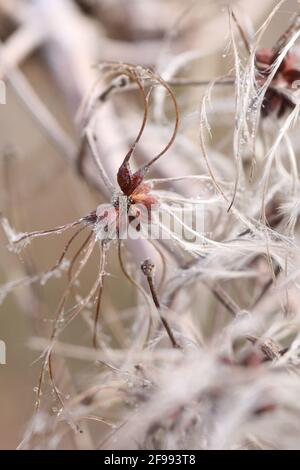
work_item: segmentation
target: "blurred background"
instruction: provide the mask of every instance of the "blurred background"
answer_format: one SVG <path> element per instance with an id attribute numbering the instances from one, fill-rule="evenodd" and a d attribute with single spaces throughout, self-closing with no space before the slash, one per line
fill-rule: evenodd
<path id="1" fill-rule="evenodd" d="M 77 152 L 80 144 L 80 125 L 77 113 L 82 102 L 92 89 L 99 75 L 95 65 L 107 61 L 120 61 L 150 66 L 167 78 L 168 68 L 172 62 L 180 77 L 208 80 L 228 72 L 232 57 L 227 57 L 228 33 L 228 2 L 213 0 L 76 0 L 0 0 L 0 75 L 7 85 L 6 105 L 0 105 L 0 209 L 15 229 L 22 232 L 50 228 L 73 220 L 87 213 L 105 200 L 106 196 L 95 174 L 90 158 L 86 158 L 84 171 L 78 172 Z M 53 279 L 43 287 L 38 283 L 15 289 L 6 296 L 1 286 L 0 339 L 7 343 L 7 366 L 0 366 L 0 449 L 15 449 L 20 442 L 33 411 L 39 366 L 35 361 L 39 352 L 32 351 L 28 344 L 30 337 L 48 335 L 51 328 L 51 319 L 65 284 L 61 279 Z M 113 179 L 123 154 L 121 148 L 134 134 L 136 127 L 128 125 L 130 115 L 140 120 L 138 97 L 129 95 L 120 98 L 116 97 L 104 109 L 98 132 L 106 167 Z M 0 231 L 0 285 L 50 269 L 58 258 L 67 239 L 64 235 L 35 241 L 19 255 L 8 251 L 4 233 Z M 277 3 L 272 0 L 237 0 L 230 3 L 250 37 Z M 134 302 L 133 294 L 121 279 L 117 262 L 112 256 L 109 271 L 114 272 L 104 300 L 104 316 Z M 165 158 L 158 170 L 161 175 L 175 176 L 193 171 L 204 171 L 204 166 L 190 158 L 180 158 L 180 149 L 176 150 L 172 165 Z M 286 1 L 273 21 L 264 40 L 264 45 L 271 45 L 284 30 L 297 5 L 297 1 Z M 195 86 L 184 90 L 176 90 L 180 106 L 183 102 L 186 109 L 197 110 L 203 91 Z M 70 343 L 89 345 L 90 334 L 84 322 L 79 320 L 65 334 Z M 75 388 L 85 381 L 91 367 L 73 362 L 69 366 L 78 371 Z M 155 139 L 154 127 L 145 138 L 143 152 L 149 154 L 150 145 L 161 144 L 160 138 Z M 82 283 L 82 290 L 92 282 L 96 267 L 92 263 Z M 195 134 L 187 128 L 186 135 L 195 140 Z M 73 447 L 67 437 L 63 447 Z M 187 57 L 189 62 L 181 71 L 181 65 Z"/>

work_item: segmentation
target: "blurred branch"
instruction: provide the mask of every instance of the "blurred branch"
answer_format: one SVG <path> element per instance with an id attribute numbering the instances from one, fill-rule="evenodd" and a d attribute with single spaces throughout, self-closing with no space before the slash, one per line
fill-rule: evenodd
<path id="1" fill-rule="evenodd" d="M 43 130 L 56 146 L 59 151 L 63 153 L 66 158 L 71 161 L 74 157 L 76 150 L 76 148 L 65 132 L 38 96 L 22 72 L 15 67 L 12 70 L 8 65 L 6 61 L 7 55 L 4 53 L 5 49 L 0 44 L 0 65 L 2 73 L 6 71 L 5 77 L 12 87 L 20 99 L 35 119 L 38 124 Z"/>
<path id="2" fill-rule="evenodd" d="M 15 33 L 10 36 L 2 46 L 1 51 L 1 60 L 2 64 L 0 74 L 0 78 L 4 78 L 8 74 L 11 69 L 18 66 L 34 52 L 43 42 L 45 38 L 45 35 L 41 28 L 36 28 L 35 23 L 29 22 L 18 28 Z"/>
<path id="3" fill-rule="evenodd" d="M 1 0 L 0 3 L 0 11 L 13 19 L 18 23 L 22 22 L 27 16 L 28 12 L 28 7 L 30 8 L 31 7 L 24 2 L 25 1 L 17 0 Z"/>

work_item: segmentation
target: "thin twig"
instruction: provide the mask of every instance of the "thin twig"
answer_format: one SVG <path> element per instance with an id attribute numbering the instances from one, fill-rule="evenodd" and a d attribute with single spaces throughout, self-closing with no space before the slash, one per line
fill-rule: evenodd
<path id="1" fill-rule="evenodd" d="M 251 48 L 247 37 L 243 29 L 242 28 L 240 23 L 235 14 L 233 10 L 231 10 L 231 14 L 234 21 L 237 27 L 240 34 L 241 38 L 248 53 L 251 54 Z"/>
<path id="2" fill-rule="evenodd" d="M 157 309 L 161 319 L 163 325 L 167 333 L 174 348 L 181 349 L 181 347 L 176 340 L 171 328 L 166 319 L 163 315 L 157 292 L 154 285 L 154 281 L 153 276 L 154 276 L 155 266 L 150 260 L 147 260 L 141 264 L 141 269 L 147 280 L 154 303 Z"/>

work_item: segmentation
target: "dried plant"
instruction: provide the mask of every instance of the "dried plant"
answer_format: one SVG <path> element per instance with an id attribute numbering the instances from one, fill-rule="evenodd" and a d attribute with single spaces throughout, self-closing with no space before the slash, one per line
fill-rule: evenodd
<path id="1" fill-rule="evenodd" d="M 245 27 L 245 19 L 233 1 L 223 14 L 228 20 L 227 68 L 216 78 L 181 75 L 181 70 L 192 70 L 192 62 L 205 60 L 198 50 L 169 52 L 175 36 L 180 36 L 181 22 L 188 22 L 190 7 L 171 28 L 171 34 L 164 34 L 162 58 L 157 67 L 104 60 L 93 68 L 89 87 L 81 85 L 79 101 L 70 105 L 79 109 L 76 116 L 78 145 L 73 144 L 18 70 L 7 76 L 16 90 L 25 89 L 22 98 L 56 146 L 87 184 L 99 191 L 97 207 L 74 221 L 54 228 L 19 233 L 11 227 L 9 211 L 1 216 L 2 226 L 9 242 L 8 248 L 15 254 L 26 253 L 29 244 L 40 237 L 46 245 L 55 236 L 69 234 L 61 256 L 51 269 L 40 274 L 28 272 L 18 280 L 11 280 L 0 288 L 0 302 L 20 286 L 28 288 L 59 278 L 64 290 L 53 317 L 50 335 L 39 334 L 30 339 L 28 347 L 40 353 L 41 368 L 36 389 L 36 408 L 19 448 L 42 449 L 63 448 L 68 435 L 75 436 L 74 447 L 105 449 L 299 449 L 299 337 L 299 229 L 298 124 L 300 67 L 297 42 L 300 32 L 298 5 L 287 30 L 282 32 L 274 47 L 264 47 L 263 43 L 275 16 L 281 15 L 282 0 L 272 10 L 255 34 Z M 107 10 L 106 1 L 65 3 L 66 14 L 100 20 Z M 129 10 L 126 40 L 141 35 L 151 41 L 161 40 L 161 27 L 150 29 L 145 17 L 138 25 L 134 19 L 135 9 Z M 82 317 L 89 333 L 89 344 L 72 344 L 64 336 Z M 136 298 L 129 307 L 117 305 L 114 298 L 126 291 L 130 285 Z M 83 369 L 69 372 L 72 384 L 63 382 L 61 369 L 73 361 L 83 364 Z M 86 290 L 85 273 L 90 270 L 96 252 L 96 277 Z M 109 22 L 113 36 L 120 23 L 118 2 L 114 2 L 115 15 Z M 112 276 L 118 276 L 118 292 L 108 290 Z M 159 228 L 160 237 L 145 236 L 149 226 Z M 111 262 L 116 257 L 121 276 Z M 132 238 L 128 239 L 128 227 L 133 227 Z"/>

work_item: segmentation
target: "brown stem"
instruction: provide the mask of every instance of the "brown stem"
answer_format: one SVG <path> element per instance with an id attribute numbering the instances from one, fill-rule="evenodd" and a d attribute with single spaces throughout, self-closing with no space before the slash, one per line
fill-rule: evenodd
<path id="1" fill-rule="evenodd" d="M 171 138 L 168 143 L 162 151 L 152 159 L 149 163 L 145 165 L 144 169 L 147 171 L 150 167 L 164 155 L 166 154 L 169 149 L 173 144 L 176 138 L 179 126 L 180 117 L 179 112 L 179 110 L 175 94 L 171 88 L 161 77 L 154 75 L 153 78 L 157 80 L 156 81 L 162 85 L 169 94 L 173 103 L 175 114 L 175 120 L 174 129 Z"/>
<path id="2" fill-rule="evenodd" d="M 141 266 L 142 271 L 145 276 L 147 280 L 154 303 L 157 309 L 161 319 L 163 325 L 167 333 L 174 348 L 181 349 L 181 346 L 177 342 L 171 329 L 171 328 L 166 319 L 163 315 L 159 299 L 156 290 L 153 277 L 155 269 L 154 265 L 150 260 L 146 260 Z"/>
<path id="3" fill-rule="evenodd" d="M 143 134 L 147 123 L 149 111 L 148 108 L 148 98 L 145 92 L 144 87 L 141 81 L 137 75 L 133 73 L 127 72 L 123 72 L 122 75 L 126 76 L 137 85 L 140 92 L 143 100 L 144 110 L 143 120 L 138 134 L 130 149 L 124 159 L 123 164 L 128 163 L 133 153 Z"/>

